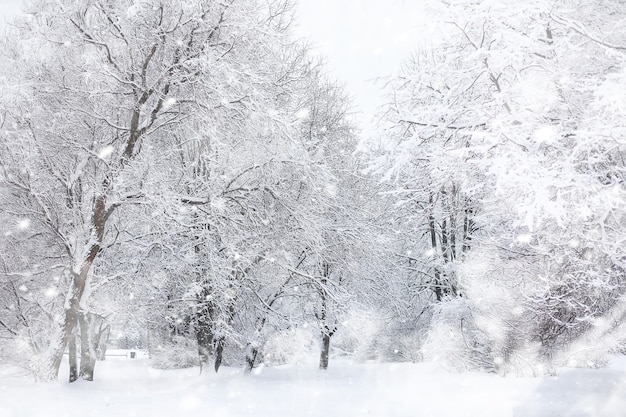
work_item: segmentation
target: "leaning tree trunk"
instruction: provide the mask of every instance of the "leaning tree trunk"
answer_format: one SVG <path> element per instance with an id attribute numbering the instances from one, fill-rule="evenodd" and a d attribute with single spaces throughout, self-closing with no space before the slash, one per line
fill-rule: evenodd
<path id="1" fill-rule="evenodd" d="M 101 250 L 101 243 L 104 233 L 104 228 L 107 220 L 115 207 L 106 208 L 106 196 L 100 195 L 95 201 L 92 214 L 92 222 L 94 226 L 92 233 L 92 237 L 93 241 L 84 260 L 81 265 L 78 273 L 73 273 L 66 305 L 64 321 L 61 331 L 53 351 L 48 369 L 48 375 L 44 375 L 46 379 L 51 380 L 57 379 L 60 366 L 67 344 L 76 328 L 79 321 L 79 317 L 84 313 L 81 310 L 81 306 L 86 289 L 89 285 L 90 273 L 90 269 Z"/>
<path id="2" fill-rule="evenodd" d="M 65 350 L 77 327 L 80 314 L 80 303 L 86 288 L 88 273 L 92 262 L 99 250 L 99 246 L 94 244 L 94 248 L 90 251 L 88 260 L 83 265 L 79 274 L 75 274 L 70 285 L 69 295 L 63 323 L 60 334 L 55 342 L 50 360 L 50 363 L 47 370 L 48 374 L 43 377 L 47 380 L 53 380 L 57 379 L 60 366 Z"/>

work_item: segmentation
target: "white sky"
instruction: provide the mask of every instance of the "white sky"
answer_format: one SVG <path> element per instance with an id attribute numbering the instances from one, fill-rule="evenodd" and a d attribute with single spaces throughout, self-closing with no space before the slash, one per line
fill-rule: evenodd
<path id="1" fill-rule="evenodd" d="M 345 84 L 357 107 L 362 113 L 361 124 L 364 129 L 369 130 L 370 120 L 384 101 L 382 94 L 383 81 L 374 82 L 377 78 L 390 76 L 397 72 L 401 64 L 417 46 L 424 43 L 424 39 L 432 29 L 432 25 L 421 11 L 423 7 L 423 0 L 298 0 L 296 34 L 310 39 L 317 52 L 326 57 L 329 73 L 338 81 Z"/>
<path id="2" fill-rule="evenodd" d="M 362 112 L 360 119 L 361 126 L 367 131 L 370 127 L 370 120 L 384 100 L 380 93 L 383 82 L 374 82 L 375 78 L 390 76 L 398 70 L 401 64 L 419 44 L 423 43 L 423 38 L 429 31 L 430 24 L 420 11 L 424 0 L 297 0 L 297 25 L 293 28 L 298 36 L 309 38 L 317 53 L 325 57 L 328 65 L 328 73 L 347 88 L 349 94 L 354 98 L 357 111 Z M 4 25 L 5 19 L 19 12 L 20 0 L 0 0 L 0 30 Z"/>

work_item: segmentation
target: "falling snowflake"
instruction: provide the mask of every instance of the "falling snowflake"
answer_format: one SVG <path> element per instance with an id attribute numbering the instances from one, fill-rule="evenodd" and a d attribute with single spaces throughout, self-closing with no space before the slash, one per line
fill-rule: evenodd
<path id="1" fill-rule="evenodd" d="M 58 295 L 58 291 L 56 288 L 52 287 L 49 288 L 45 290 L 45 296 L 49 298 L 53 298 Z"/>
<path id="2" fill-rule="evenodd" d="M 310 114 L 310 109 L 308 108 L 303 108 L 298 111 L 297 111 L 295 115 L 298 119 L 302 120 L 308 118 L 308 117 Z"/>
<path id="3" fill-rule="evenodd" d="M 543 126 L 534 131 L 533 137 L 536 142 L 550 144 L 554 143 L 557 138 L 557 132 L 555 128 L 551 126 Z"/>
<path id="4" fill-rule="evenodd" d="M 114 147 L 109 145 L 101 149 L 99 153 L 98 152 L 98 157 L 103 160 L 109 157 L 113 153 L 114 149 Z"/>
<path id="5" fill-rule="evenodd" d="M 23 230 L 27 229 L 30 225 L 30 219 L 28 219 L 27 218 L 19 221 L 17 225 L 18 229 Z"/>
<path id="6" fill-rule="evenodd" d="M 163 103 L 163 110 L 167 110 L 177 103 L 177 99 L 173 97 L 169 97 L 165 99 Z"/>

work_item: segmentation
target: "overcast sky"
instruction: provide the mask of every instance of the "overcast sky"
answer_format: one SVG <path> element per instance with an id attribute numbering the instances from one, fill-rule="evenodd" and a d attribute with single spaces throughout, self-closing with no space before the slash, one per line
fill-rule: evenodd
<path id="1" fill-rule="evenodd" d="M 330 74 L 339 81 L 345 83 L 349 92 L 354 98 L 357 106 L 363 113 L 364 128 L 369 127 L 367 120 L 373 116 L 378 106 L 384 101 L 381 95 L 383 82 L 374 82 L 377 78 L 389 76 L 397 72 L 401 64 L 417 46 L 424 42 L 424 37 L 428 34 L 430 23 L 420 11 L 423 0 L 299 0 L 297 11 L 297 20 L 296 33 L 309 38 L 316 47 L 316 51 L 326 57 Z"/>
<path id="2" fill-rule="evenodd" d="M 0 0 L 0 26 L 4 27 L 4 22 L 6 18 L 18 12 L 19 8 L 20 0 Z"/>
<path id="3" fill-rule="evenodd" d="M 326 58 L 329 74 L 345 85 L 349 93 L 354 99 L 358 110 L 362 112 L 361 122 L 365 129 L 369 129 L 368 121 L 382 102 L 381 91 L 382 82 L 374 83 L 375 78 L 389 76 L 396 72 L 402 62 L 422 41 L 422 37 L 428 33 L 428 23 L 419 10 L 422 0 L 297 0 L 297 24 L 294 28 L 298 36 L 308 37 L 315 48 L 315 52 Z M 18 12 L 20 0 L 0 0 L 0 19 L 2 23 L 8 17 Z"/>

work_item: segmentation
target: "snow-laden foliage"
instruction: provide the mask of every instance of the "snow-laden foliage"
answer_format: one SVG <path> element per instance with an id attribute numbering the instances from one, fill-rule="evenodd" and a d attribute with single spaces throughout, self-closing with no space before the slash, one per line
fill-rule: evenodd
<path id="1" fill-rule="evenodd" d="M 48 380 L 57 376 L 65 350 L 69 353 L 70 379 L 93 379 L 95 363 L 110 344 L 148 348 L 157 367 L 238 365 L 250 371 L 258 365 L 304 361 L 313 349 L 320 352 L 319 368 L 326 369 L 332 356 L 347 355 L 359 360 L 438 361 L 456 370 L 482 369 L 498 373 L 539 374 L 563 365 L 601 365 L 607 352 L 624 350 L 626 197 L 624 172 L 626 93 L 626 34 L 620 1 L 424 1 L 424 11 L 437 20 L 436 36 L 424 44 L 388 83 L 389 95 L 380 120 L 381 134 L 366 155 L 353 122 L 349 97 L 290 32 L 291 2 L 282 0 L 88 1 L 33 1 L 0 43 L 0 357 Z"/>
<path id="2" fill-rule="evenodd" d="M 311 324 L 323 340 L 322 366 L 327 367 L 330 337 L 335 333 L 367 267 L 365 237 L 373 223 L 360 195 L 372 184 L 357 174 L 356 137 L 348 116 L 349 102 L 342 89 L 326 78 L 320 65 L 309 58 L 305 47 L 291 39 L 288 28 L 291 3 L 280 1 L 198 1 L 142 3 L 119 0 L 100 2 L 30 2 L 28 15 L 16 23 L 13 35 L 20 41 L 4 40 L 2 90 L 2 216 L 17 229 L 6 233 L 2 301 L 8 311 L 1 328 L 13 342 L 25 338 L 31 346 L 26 358 L 41 356 L 42 378 L 55 378 L 66 347 L 70 353 L 70 378 L 92 379 L 94 359 L 112 330 L 101 323 L 112 323 L 121 340 L 142 334 L 139 343 L 154 349 L 161 345 L 162 364 L 181 356 L 180 366 L 194 363 L 185 358 L 193 344 L 203 364 L 211 360 L 216 371 L 223 361 L 245 362 L 252 370 L 271 336 L 299 324 Z M 81 367 L 74 372 L 76 349 L 80 349 Z"/>
<path id="3" fill-rule="evenodd" d="M 275 333 L 266 343 L 263 348 L 263 362 L 268 366 L 277 365 L 299 363 L 303 363 L 307 362 L 313 352 L 319 349 L 318 343 L 310 330 L 299 328 L 294 328 Z"/>
<path id="4" fill-rule="evenodd" d="M 562 363 L 587 350 L 578 342 L 588 334 L 603 335 L 602 353 L 620 348 L 626 340 L 618 325 L 598 330 L 597 323 L 614 316 L 625 290 L 623 237 L 625 233 L 623 96 L 624 51 L 626 40 L 619 2 L 537 2 L 429 2 L 430 11 L 441 21 L 441 36 L 417 52 L 390 84 L 391 96 L 381 121 L 387 140 L 379 150 L 373 166 L 395 188 L 393 192 L 408 223 L 417 263 L 423 266 L 417 279 L 432 288 L 437 300 L 452 307 L 437 306 L 429 337 L 430 351 L 457 349 L 457 368 L 471 367 L 471 353 L 480 348 L 481 361 L 500 370 L 537 369 L 541 363 Z M 467 341 L 467 329 L 475 329 L 480 335 Z M 457 297 L 464 297 L 463 307 L 455 307 Z"/>
<path id="5" fill-rule="evenodd" d="M 158 345 L 151 350 L 151 364 L 154 368 L 161 369 L 175 369 L 192 367 L 197 365 L 199 361 L 197 353 L 197 348 L 193 340 L 182 336 L 175 336 L 167 343 L 163 345 Z"/>

